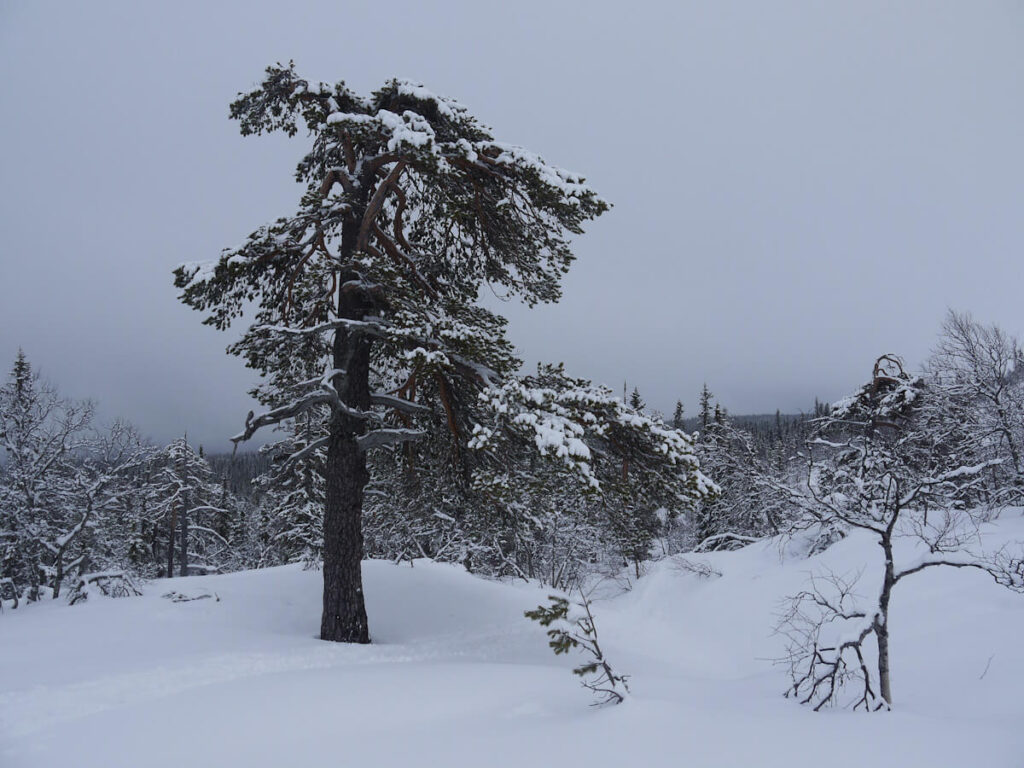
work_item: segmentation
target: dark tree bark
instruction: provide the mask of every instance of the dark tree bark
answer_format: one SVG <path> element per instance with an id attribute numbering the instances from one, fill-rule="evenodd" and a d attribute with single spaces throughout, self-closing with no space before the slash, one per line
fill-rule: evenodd
<path id="1" fill-rule="evenodd" d="M 172 511 L 169 519 L 168 536 L 167 565 L 166 577 L 171 578 L 174 574 L 174 558 L 177 517 L 176 512 Z"/>
<path id="2" fill-rule="evenodd" d="M 339 430 L 332 430 L 332 438 L 328 448 L 326 462 L 326 498 L 325 502 L 323 566 L 324 584 L 321 638 L 329 641 L 369 643 L 369 632 L 362 585 L 361 566 L 363 551 L 363 537 L 361 524 L 363 488 L 368 480 L 365 457 L 356 444 L 354 434 L 338 434 Z"/>
<path id="3" fill-rule="evenodd" d="M 179 562 L 179 576 L 188 576 L 188 556 L 187 552 L 188 540 L 188 530 L 189 526 L 188 517 L 188 494 L 185 493 L 180 517 L 179 548 L 180 546 Z"/>
<path id="4" fill-rule="evenodd" d="M 53 592 L 52 597 L 55 599 L 59 598 L 61 586 L 64 576 L 63 551 L 60 551 L 57 556 L 55 566 L 55 572 Z"/>
<path id="5" fill-rule="evenodd" d="M 370 643 L 362 581 L 361 566 L 363 555 L 362 511 L 363 490 L 369 479 L 365 456 L 355 440 L 366 429 L 363 422 L 341 413 L 335 413 L 330 424 L 330 440 L 326 454 L 323 567 L 324 585 L 321 639 L 339 642 Z M 348 405 L 366 412 L 370 407 L 369 368 L 371 343 L 364 335 L 341 329 L 336 332 L 333 347 L 334 369 L 346 372 L 336 380 L 340 397 Z M 355 292 L 339 291 L 338 316 L 362 321 L 373 307 L 367 297 Z M 362 212 L 357 212 L 345 222 L 340 251 L 343 259 L 350 260 L 354 253 Z M 341 280 L 358 279 L 358 275 L 342 273 Z"/>

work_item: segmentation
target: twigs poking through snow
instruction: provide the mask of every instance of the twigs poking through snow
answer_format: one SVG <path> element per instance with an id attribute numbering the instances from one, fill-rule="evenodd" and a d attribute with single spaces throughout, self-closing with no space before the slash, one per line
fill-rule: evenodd
<path id="1" fill-rule="evenodd" d="M 599 706 L 622 703 L 629 690 L 627 682 L 629 676 L 616 674 L 610 665 L 598 641 L 598 634 L 589 599 L 581 589 L 579 602 L 572 603 L 565 597 L 553 595 L 549 596 L 550 604 L 524 613 L 526 617 L 550 628 L 547 632 L 550 646 L 557 656 L 577 648 L 588 656 L 588 660 L 573 669 L 574 674 L 581 678 L 581 685 L 591 691 L 596 698 L 592 705 Z"/>
<path id="2" fill-rule="evenodd" d="M 736 550 L 761 540 L 757 537 L 744 535 L 732 532 L 724 532 L 704 538 L 693 550 L 695 552 L 702 552 L 712 550 Z"/>
<path id="3" fill-rule="evenodd" d="M 871 712 L 889 708 L 885 699 L 879 696 L 877 683 L 864 656 L 865 641 L 878 631 L 878 613 L 872 615 L 857 609 L 857 597 L 854 590 L 860 574 L 849 579 L 830 573 L 811 578 L 809 588 L 790 598 L 775 630 L 788 640 L 785 655 L 776 662 L 788 668 L 792 684 L 785 694 L 818 711 L 825 707 L 838 705 Z"/>
<path id="4" fill-rule="evenodd" d="M 204 593 L 197 595 L 190 596 L 175 591 L 171 591 L 162 595 L 162 597 L 176 603 L 186 602 L 212 598 L 216 602 L 220 602 L 219 594 L 213 593 Z"/>
<path id="5" fill-rule="evenodd" d="M 3 601 L 8 600 L 12 601 L 12 609 L 18 608 L 19 604 L 19 596 L 18 591 L 12 578 L 7 577 L 5 578 L 0 578 L 0 611 L 3 611 Z"/>
<path id="6" fill-rule="evenodd" d="M 128 574 L 122 571 L 110 571 L 85 574 L 80 577 L 68 597 L 69 604 L 73 605 L 87 600 L 94 590 L 98 590 L 99 594 L 108 597 L 116 598 L 138 596 L 142 594 Z"/>
<path id="7" fill-rule="evenodd" d="M 718 578 L 722 576 L 721 572 L 704 563 L 679 557 L 671 558 L 672 567 L 676 570 L 685 573 L 693 574 L 701 578 L 707 579 Z"/>

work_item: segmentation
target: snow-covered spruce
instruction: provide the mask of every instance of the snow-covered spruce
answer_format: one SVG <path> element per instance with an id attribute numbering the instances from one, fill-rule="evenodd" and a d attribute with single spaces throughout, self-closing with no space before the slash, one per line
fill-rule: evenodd
<path id="1" fill-rule="evenodd" d="M 607 390 L 566 376 L 559 366 L 542 366 L 536 375 L 506 381 L 501 386 L 483 390 L 477 399 L 460 403 L 455 431 L 441 412 L 425 438 L 394 452 L 381 452 L 371 458 L 371 480 L 366 489 L 364 528 L 368 555 L 402 561 L 422 557 L 457 562 L 476 573 L 535 581 L 569 592 L 596 574 L 618 578 L 629 564 L 636 574 L 652 552 L 652 545 L 674 519 L 691 511 L 696 501 L 707 496 L 713 487 L 700 471 L 689 437 L 627 407 Z M 472 435 L 467 445 L 455 435 Z"/>
<path id="2" fill-rule="evenodd" d="M 984 325 L 967 314 L 950 310 L 943 323 L 940 336 L 926 367 L 930 391 L 928 420 L 931 428 L 946 435 L 946 442 L 956 445 L 964 463 L 978 464 L 988 461 L 1001 460 L 989 466 L 980 492 L 985 503 L 1016 506 L 1024 497 L 1024 354 L 1017 339 L 996 325 Z"/>
<path id="3" fill-rule="evenodd" d="M 623 564 L 631 564 L 639 577 L 640 563 L 650 557 L 651 545 L 661 526 L 657 510 L 667 510 L 669 518 L 691 512 L 698 501 L 714 495 L 719 489 L 702 473 L 691 437 L 626 405 L 607 388 L 567 376 L 560 366 L 540 366 L 536 375 L 510 380 L 480 394 L 482 410 L 469 445 L 480 456 L 475 485 L 500 504 L 514 505 L 517 497 L 528 494 L 539 515 L 550 507 L 550 521 L 557 524 L 559 508 L 563 519 L 578 510 L 574 523 L 591 519 L 617 549 Z M 567 588 L 574 582 L 558 578 L 551 580 L 552 585 Z"/>
<path id="4" fill-rule="evenodd" d="M 31 603 L 46 594 L 58 598 L 67 579 L 110 564 L 108 559 L 123 540 L 121 529 L 110 523 L 129 493 L 128 475 L 137 468 L 145 453 L 134 430 L 120 422 L 103 431 L 92 429 L 93 404 L 77 403 L 61 397 L 55 388 L 40 379 L 20 351 L 8 380 L 0 389 L 0 449 L 6 459 L 0 467 L 0 577 L 13 604 L 22 596 Z"/>
<path id="5" fill-rule="evenodd" d="M 325 449 L 316 445 L 326 434 L 330 413 L 327 407 L 312 407 L 280 427 L 289 433 L 284 439 L 260 449 L 272 458 L 271 468 L 256 481 L 260 493 L 259 514 L 265 515 L 266 525 L 258 540 L 249 543 L 253 561 L 266 566 L 300 561 L 308 568 L 319 567 L 323 546 L 323 514 L 325 494 L 324 469 Z"/>
<path id="6" fill-rule="evenodd" d="M 186 437 L 181 437 L 153 454 L 150 459 L 152 469 L 146 488 L 148 498 L 147 515 L 154 534 L 153 553 L 162 552 L 166 561 L 162 576 L 185 575 L 218 571 L 230 548 L 231 523 L 227 511 L 221 504 L 222 493 L 205 458 L 192 448 Z"/>
<path id="7" fill-rule="evenodd" d="M 2 572 L 29 601 L 37 600 L 47 586 L 56 597 L 61 589 L 64 572 L 74 565 L 69 548 L 74 546 L 89 520 L 87 512 L 79 506 L 77 496 L 78 478 L 72 460 L 75 451 L 84 447 L 93 409 L 89 403 L 74 403 L 60 397 L 54 388 L 40 380 L 20 350 L 9 378 L 0 391 L 0 438 L 6 459 L 3 469 L 3 482 L 0 486 L 0 529 L 3 535 Z"/>
<path id="8" fill-rule="evenodd" d="M 780 466 L 757 451 L 751 434 L 734 426 L 725 408 L 716 402 L 706 383 L 701 392 L 699 418 L 701 429 L 694 441 L 703 469 L 720 486 L 720 492 L 700 500 L 693 513 L 691 534 L 692 546 L 696 551 L 736 548 L 765 537 L 778 534 L 788 526 L 791 508 L 787 493 L 779 493 L 778 485 L 789 481 L 784 463 Z"/>

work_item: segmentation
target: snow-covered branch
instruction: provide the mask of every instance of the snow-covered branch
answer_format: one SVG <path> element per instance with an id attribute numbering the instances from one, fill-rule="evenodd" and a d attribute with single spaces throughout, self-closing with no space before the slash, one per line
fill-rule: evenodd
<path id="1" fill-rule="evenodd" d="M 393 429 L 377 429 L 357 437 L 356 441 L 360 450 L 364 452 L 374 449 L 423 439 L 427 433 L 422 430 L 399 428 Z"/>

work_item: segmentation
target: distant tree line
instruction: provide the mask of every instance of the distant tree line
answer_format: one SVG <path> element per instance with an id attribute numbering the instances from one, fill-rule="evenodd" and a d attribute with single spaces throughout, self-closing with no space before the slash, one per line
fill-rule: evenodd
<path id="1" fill-rule="evenodd" d="M 705 385 L 696 415 L 683 420 L 681 404 L 670 425 L 644 414 L 641 394 L 634 388 L 629 406 L 605 393 L 598 402 L 648 420 L 652 429 L 677 431 L 693 444 L 707 487 L 680 503 L 670 482 L 626 483 L 621 495 L 597 494 L 564 480 L 565 467 L 538 459 L 514 441 L 504 443 L 493 468 L 467 473 L 466 458 L 442 429 L 435 437 L 378 454 L 371 461 L 364 528 L 366 555 L 400 561 L 423 557 L 458 562 L 474 572 L 497 577 L 526 578 L 569 589 L 594 574 L 619 575 L 627 565 L 635 579 L 648 559 L 686 551 L 731 548 L 790 530 L 796 521 L 805 522 L 807 482 L 823 482 L 817 465 L 831 453 L 821 437 L 825 425 L 834 432 L 837 408 L 817 401 L 809 414 L 731 416 Z M 0 474 L 0 564 L 5 596 L 28 600 L 62 593 L 69 584 L 94 571 L 122 571 L 135 577 L 154 578 L 301 562 L 316 567 L 322 554 L 324 493 L 323 448 L 316 445 L 328 414 L 311 410 L 282 424 L 281 439 L 258 451 L 208 456 L 184 436 L 163 447 L 144 444 L 135 429 L 121 422 L 102 428 L 94 423 L 92 404 L 65 399 L 19 354 L 0 394 L 0 421 L 4 460 Z M 1019 503 L 1024 489 L 1021 456 L 1024 416 L 1020 349 L 1008 334 L 953 313 L 920 381 L 921 413 L 947 460 L 985 466 L 971 484 L 971 501 L 993 506 Z M 621 460 L 608 481 L 628 479 L 645 460 L 639 446 L 634 458 Z M 530 385 L 553 392 L 566 384 L 557 369 L 542 370 Z M 819 526 L 814 551 L 841 537 L 843 526 L 831 519 Z"/>
<path id="2" fill-rule="evenodd" d="M 1024 505 L 1024 356 L 1016 340 L 998 328 L 951 311 L 932 355 L 920 373 L 909 373 L 898 357 L 882 355 L 865 385 L 829 407 L 817 401 L 810 414 L 731 417 L 705 385 L 696 416 L 686 419 L 680 402 L 670 422 L 647 413 L 638 389 L 626 401 L 550 366 L 497 391 L 476 414 L 468 449 L 442 424 L 425 438 L 373 454 L 365 493 L 364 556 L 402 561 L 423 558 L 459 563 L 472 572 L 491 577 L 535 581 L 568 592 L 609 576 L 628 586 L 651 560 L 685 553 L 737 548 L 781 534 L 802 557 L 815 554 L 856 529 L 874 534 L 886 555 L 878 600 L 856 602 L 855 581 L 831 574 L 815 575 L 784 616 L 779 628 L 790 641 L 787 659 L 793 682 L 790 694 L 815 707 L 844 702 L 870 710 L 892 706 L 888 619 L 891 594 L 905 577 L 939 566 L 982 569 L 1010 589 L 1024 588 L 1024 565 L 1016 552 L 978 550 L 978 528 L 1008 506 Z M 136 581 L 297 563 L 320 568 L 324 544 L 325 477 L 323 436 L 329 412 L 312 408 L 280 422 L 277 441 L 258 451 L 208 456 L 184 436 L 164 446 L 148 445 L 128 423 L 95 424 L 93 404 L 63 398 L 19 352 L 0 394 L 0 606 L 13 607 L 52 597 L 79 603 L 91 594 L 134 595 Z M 609 465 L 586 464 L 594 482 L 566 481 L 581 470 L 565 460 L 584 448 L 572 423 L 599 418 L 607 425 L 601 439 L 617 448 Z M 920 544 L 921 559 L 896 565 L 892 552 L 901 538 Z M 569 420 L 546 422 L 569 431 L 555 433 L 536 419 L 538 405 Z M 538 439 L 556 448 L 549 458 L 536 452 Z M 847 627 L 843 644 L 831 640 L 839 627 Z M 531 410 L 517 410 L 525 397 Z"/>

